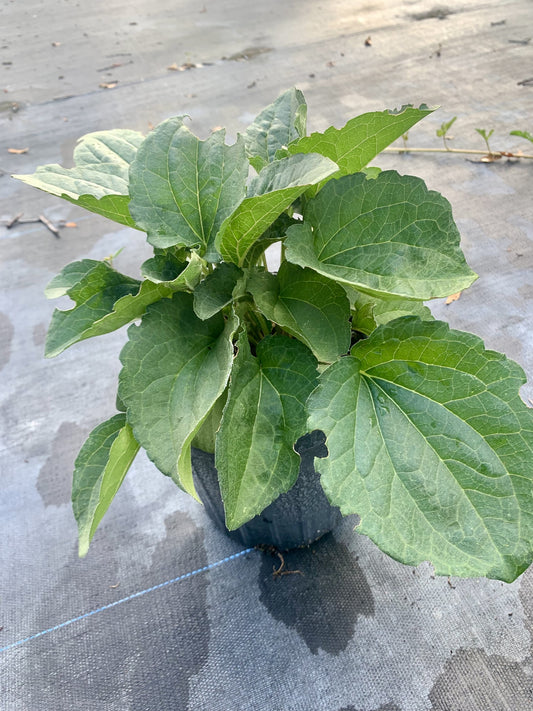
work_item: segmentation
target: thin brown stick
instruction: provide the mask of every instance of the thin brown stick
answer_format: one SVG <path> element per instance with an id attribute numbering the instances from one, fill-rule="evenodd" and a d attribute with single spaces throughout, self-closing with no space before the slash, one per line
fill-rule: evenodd
<path id="1" fill-rule="evenodd" d="M 9 221 L 6 224 L 7 229 L 11 229 L 19 220 L 23 213 L 19 213 Z"/>
<path id="2" fill-rule="evenodd" d="M 404 153 L 446 153 L 465 154 L 489 156 L 496 159 L 504 157 L 520 159 L 533 159 L 533 155 L 519 153 L 515 153 L 503 151 L 494 151 L 490 153 L 487 151 L 471 149 L 436 148 L 400 147 L 386 147 L 383 152 Z"/>
<path id="3" fill-rule="evenodd" d="M 60 236 L 59 231 L 55 225 L 51 222 L 43 215 L 39 215 L 39 221 L 43 223 L 54 235 L 57 238 L 61 237 Z"/>

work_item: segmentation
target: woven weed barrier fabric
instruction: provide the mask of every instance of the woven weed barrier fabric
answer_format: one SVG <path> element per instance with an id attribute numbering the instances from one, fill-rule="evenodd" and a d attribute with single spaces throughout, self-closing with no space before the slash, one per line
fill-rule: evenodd
<path id="1" fill-rule="evenodd" d="M 53 361 L 43 359 L 44 338 L 54 305 L 42 296 L 46 284 L 70 260 L 101 259 L 120 251 L 113 263 L 120 272 L 135 275 L 139 263 L 150 255 L 142 233 L 121 227 L 10 179 L 9 173 L 29 173 L 43 163 L 69 164 L 76 138 L 91 131 L 120 127 L 146 132 L 169 115 L 190 114 L 194 131 L 203 138 L 216 126 L 227 126 L 230 140 L 285 88 L 299 86 L 309 102 L 309 130 L 322 130 L 362 112 L 425 102 L 442 107 L 409 133 L 408 146 L 440 147 L 435 129 L 457 114 L 450 146 L 484 148 L 475 128 L 493 129 L 494 150 L 528 150 L 510 130 L 533 130 L 533 45 L 528 38 L 533 17 L 530 0 L 461 3 L 453 0 L 438 9 L 428 0 L 382 0 L 371 4 L 305 1 L 257 3 L 175 1 L 91 3 L 29 0 L 0 7 L 2 74 L 0 177 L 0 471 L 0 709 L 13 711 L 524 711 L 533 708 L 533 570 L 510 585 L 496 581 L 437 578 L 428 563 L 414 569 L 392 561 L 347 522 L 312 546 L 279 556 L 243 548 L 216 529 L 202 510 L 140 454 L 82 560 L 77 557 L 76 528 L 70 505 L 71 472 L 76 454 L 93 426 L 114 414 L 122 331 L 78 344 Z M 473 332 L 524 366 L 530 381 L 521 391 L 525 401 L 533 399 L 533 202 L 533 160 L 480 162 L 478 155 L 390 153 L 376 161 L 383 168 L 419 176 L 451 202 L 469 264 L 481 278 L 453 303 L 432 302 L 433 313 L 457 328 Z M 42 215 L 54 224 L 76 223 L 56 236 L 41 222 L 22 222 Z"/>

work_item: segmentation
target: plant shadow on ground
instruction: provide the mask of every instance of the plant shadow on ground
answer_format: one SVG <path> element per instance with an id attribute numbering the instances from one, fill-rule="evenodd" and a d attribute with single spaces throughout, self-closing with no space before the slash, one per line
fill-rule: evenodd
<path id="1" fill-rule="evenodd" d="M 369 585 L 357 561 L 344 544 L 336 541 L 331 533 L 310 546 L 291 550 L 282 554 L 264 555 L 259 575 L 260 601 L 274 618 L 297 632 L 313 654 L 317 654 L 319 649 L 336 656 L 345 650 L 354 633 L 356 623 L 359 616 L 370 616 L 374 614 L 374 599 Z"/>

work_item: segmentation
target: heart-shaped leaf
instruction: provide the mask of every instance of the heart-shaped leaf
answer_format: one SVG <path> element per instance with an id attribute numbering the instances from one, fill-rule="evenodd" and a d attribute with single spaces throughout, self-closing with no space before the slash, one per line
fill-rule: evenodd
<path id="1" fill-rule="evenodd" d="M 225 130 L 220 130 L 213 133 L 204 141 L 199 140 L 183 123 L 183 116 L 166 120 L 150 133 L 141 147 L 130 169 L 130 211 L 139 227 L 146 231 L 150 244 L 162 248 L 178 245 L 199 247 L 200 253 L 211 260 L 217 260 L 213 249 L 214 239 L 224 219 L 233 212 L 244 197 L 249 167 L 242 138 L 232 146 L 225 145 Z"/>
<path id="2" fill-rule="evenodd" d="M 128 185 L 128 174 L 130 165 L 144 139 L 143 135 L 134 131 L 119 129 L 88 134 L 81 138 L 74 151 L 75 168 L 67 169 L 55 164 L 39 167 L 33 175 L 16 175 L 12 176 L 32 186 L 65 199 L 79 206 L 130 227 L 136 227 L 128 209 L 129 198 Z"/>
<path id="3" fill-rule="evenodd" d="M 217 436 L 215 454 L 220 486 L 225 509 L 227 527 L 232 531 L 261 512 L 279 495 L 292 487 L 298 476 L 300 459 L 293 446 L 305 429 L 305 403 L 316 382 L 316 360 L 308 349 L 300 342 L 285 336 L 268 336 L 257 345 L 257 358 L 251 354 L 246 333 L 242 332 L 238 342 L 239 349 L 234 363 L 228 399 Z"/>
<path id="4" fill-rule="evenodd" d="M 99 524 L 109 507 L 137 453 L 139 448 L 124 414 L 118 414 L 94 428 L 82 447 L 75 462 L 72 491 L 72 503 L 74 515 L 78 525 L 80 558 L 86 555 L 91 540 Z"/>
<path id="5" fill-rule="evenodd" d="M 436 191 L 429 191 L 421 179 L 411 176 L 401 176 L 394 171 L 385 171 L 369 181 L 360 173 L 331 181 L 304 208 L 305 224 L 289 227 L 285 243 L 287 260 L 303 267 L 309 267 L 329 278 L 358 287 L 362 291 L 380 296 L 394 296 L 422 300 L 445 296 L 468 287 L 477 278 L 467 265 L 459 245 L 460 238 L 448 201 Z"/>
<path id="6" fill-rule="evenodd" d="M 358 530 L 371 538 L 387 555 L 412 566 L 429 559 L 438 574 L 470 577 L 485 576 L 510 582 L 526 569 L 533 557 L 533 413 L 520 399 L 518 389 L 526 380 L 520 367 L 497 352 L 485 350 L 479 337 L 450 329 L 443 321 L 423 322 L 415 317 L 404 317 L 379 328 L 367 339 L 356 343 L 351 354 L 329 367 L 320 377 L 320 384 L 309 400 L 309 427 L 326 432 L 329 457 L 316 462 L 327 497 L 346 514 L 358 513 L 361 518 Z"/>
<path id="7" fill-rule="evenodd" d="M 283 261 L 277 275 L 267 272 L 255 272 L 248 282 L 247 288 L 253 296 L 258 307 L 269 320 L 280 325 L 289 333 L 297 337 L 307 345 L 320 362 L 331 363 L 340 355 L 349 351 L 351 332 L 349 320 L 350 316 L 350 305 L 344 290 L 340 285 L 310 269 L 304 269 Z"/>
<path id="8" fill-rule="evenodd" d="M 190 455 L 191 443 L 214 404 L 226 387 L 233 360 L 232 336 L 237 325 L 236 316 L 225 321 L 220 312 L 208 320 L 200 320 L 193 311 L 193 296 L 187 293 L 177 293 L 170 299 L 164 299 L 149 307 L 139 326 L 132 325 L 128 331 L 129 340 L 121 352 L 122 369 L 119 381 L 119 395 L 127 410 L 127 417 L 136 438 L 159 469 L 190 494 L 197 497 L 192 478 Z"/>

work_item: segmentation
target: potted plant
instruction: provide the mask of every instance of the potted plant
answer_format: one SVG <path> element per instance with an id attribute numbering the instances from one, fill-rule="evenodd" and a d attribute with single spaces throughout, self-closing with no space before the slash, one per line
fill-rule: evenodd
<path id="1" fill-rule="evenodd" d="M 306 136 L 306 103 L 300 91 L 292 89 L 266 108 L 233 144 L 226 145 L 224 129 L 198 140 L 181 117 L 168 119 L 146 136 L 122 129 L 89 134 L 75 148 L 73 169 L 49 165 L 19 179 L 118 222 L 146 232 L 155 255 L 140 267 L 141 279 L 118 273 L 109 262 L 84 259 L 68 265 L 46 288 L 47 297 L 67 295 L 75 302 L 70 311 L 55 310 L 45 344 L 49 358 L 81 340 L 109 332 L 133 321 L 121 354 L 117 413 L 91 433 L 74 464 L 73 499 L 82 556 L 140 446 L 162 472 L 193 497 L 222 495 L 227 530 L 234 531 L 253 520 L 270 525 L 271 507 L 280 501 L 284 518 L 294 513 L 285 498 L 298 491 L 296 507 L 312 518 L 324 491 L 331 508 L 301 543 L 334 524 L 338 513 L 359 515 L 358 531 L 370 537 L 387 555 L 412 566 L 429 559 L 438 575 L 485 576 L 512 582 L 533 559 L 533 417 L 518 395 L 525 378 L 521 368 L 501 354 L 485 349 L 481 339 L 434 320 L 424 301 L 460 292 L 477 278 L 465 261 L 449 202 L 418 178 L 367 167 L 380 151 L 431 112 L 426 106 L 362 114 L 341 127 Z M 265 249 L 280 244 L 280 269 L 268 270 Z M 208 504 L 214 517 L 222 503 Z M 216 484 L 203 479 L 208 469 Z M 314 481 L 313 456 L 320 481 Z"/>

